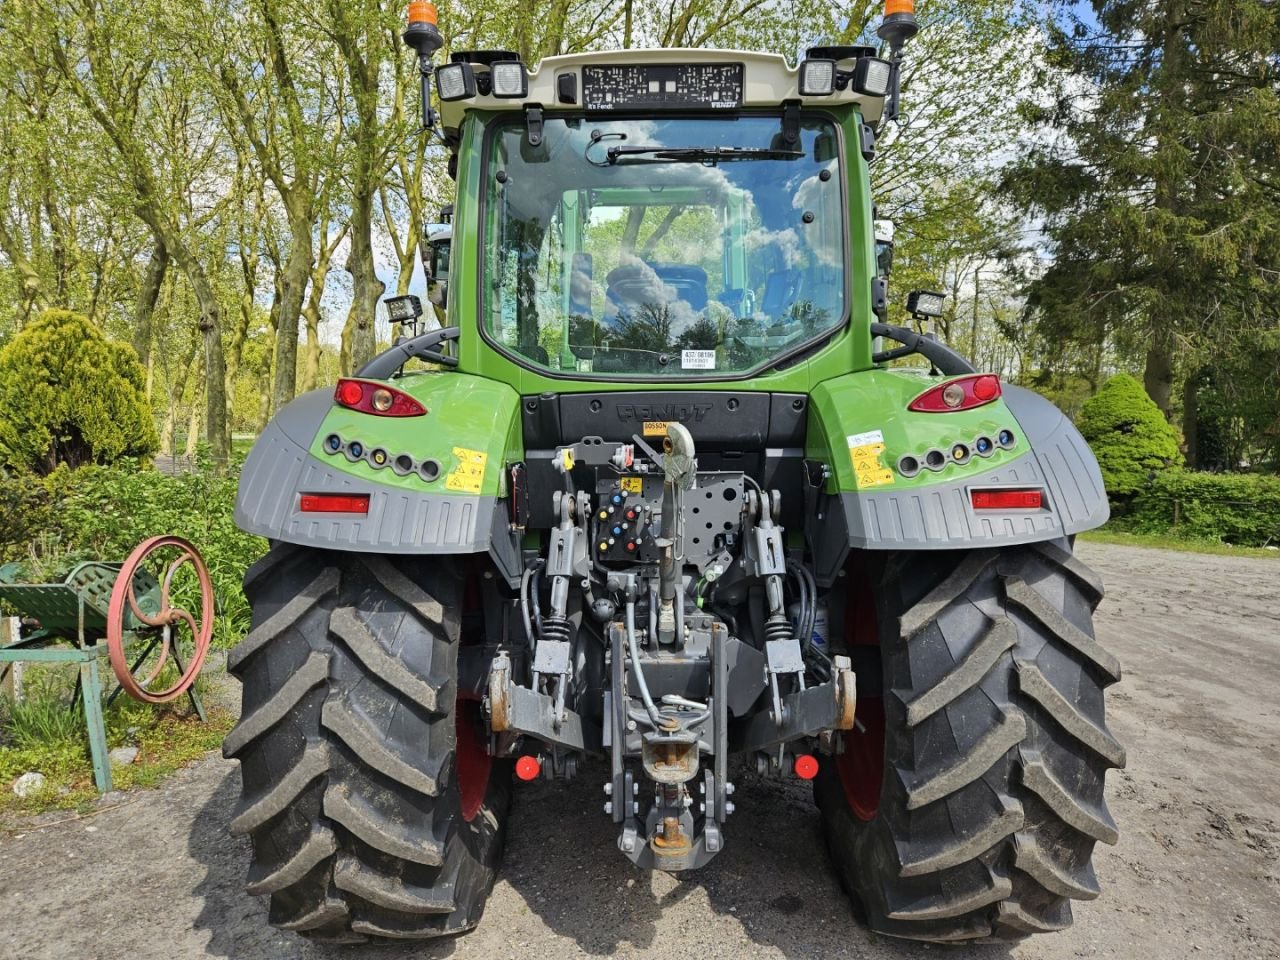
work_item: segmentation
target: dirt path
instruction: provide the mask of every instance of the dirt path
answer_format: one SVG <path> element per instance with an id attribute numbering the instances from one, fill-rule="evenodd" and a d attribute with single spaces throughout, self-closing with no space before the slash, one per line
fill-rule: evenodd
<path id="1" fill-rule="evenodd" d="M 941 950 L 875 938 L 851 919 L 820 840 L 817 815 L 804 788 L 767 782 L 742 783 L 726 852 L 698 876 L 684 881 L 636 872 L 613 847 L 612 826 L 600 812 L 599 777 L 590 771 L 568 786 L 540 786 L 518 792 L 507 862 L 479 931 L 453 944 L 408 948 L 319 949 L 267 927 L 264 903 L 241 892 L 248 845 L 224 834 L 238 788 L 236 766 L 213 757 L 183 772 L 161 790 L 137 794 L 87 820 L 24 828 L 0 839 L 0 958 L 231 958 L 239 960 L 340 957 L 346 960 L 455 957 L 459 960 L 591 956 L 690 958 L 1013 958 L 1023 960 L 1108 957 L 1144 960 L 1280 958 L 1280 562 L 1085 545 L 1080 554 L 1102 572 L 1110 592 L 1098 618 L 1100 637 L 1125 663 L 1127 679 L 1110 694 L 1113 729 L 1129 749 L 1129 768 L 1111 776 L 1111 807 L 1123 835 L 1117 848 L 1099 847 L 1095 865 L 1104 890 L 1101 900 L 1077 906 L 1074 929 L 1014 946 Z"/>

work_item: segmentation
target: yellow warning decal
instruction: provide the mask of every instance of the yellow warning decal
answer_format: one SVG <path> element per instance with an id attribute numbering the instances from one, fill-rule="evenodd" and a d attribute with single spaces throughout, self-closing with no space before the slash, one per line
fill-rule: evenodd
<path id="1" fill-rule="evenodd" d="M 486 452 L 457 447 L 453 447 L 453 454 L 458 463 L 446 478 L 446 489 L 457 492 L 477 494 L 481 492 L 488 456 Z"/>
<path id="2" fill-rule="evenodd" d="M 861 489 L 895 484 L 895 477 L 893 471 L 885 466 L 881 460 L 881 455 L 887 450 L 880 430 L 860 434 L 852 435 L 847 438 L 857 486 Z"/>
<path id="3" fill-rule="evenodd" d="M 633 477 L 623 477 L 620 482 L 621 489 L 629 494 L 642 494 L 643 490 L 643 479 L 637 475 Z"/>
<path id="4" fill-rule="evenodd" d="M 645 421 L 643 427 L 643 435 L 647 437 L 667 436 L 670 423 L 666 421 Z"/>

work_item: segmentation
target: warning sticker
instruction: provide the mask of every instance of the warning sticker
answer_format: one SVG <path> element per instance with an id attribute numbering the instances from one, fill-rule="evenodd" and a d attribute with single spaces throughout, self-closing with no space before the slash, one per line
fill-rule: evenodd
<path id="1" fill-rule="evenodd" d="M 882 443 L 884 439 L 882 431 L 878 430 L 847 436 L 847 442 L 850 449 L 861 447 L 873 444 Z"/>
<path id="2" fill-rule="evenodd" d="M 629 494 L 642 494 L 643 490 L 643 479 L 637 475 L 632 477 L 623 477 L 620 481 L 620 486 L 622 490 Z"/>
<path id="3" fill-rule="evenodd" d="M 652 437 L 667 436 L 669 427 L 669 422 L 665 421 L 646 421 L 643 425 L 643 435 L 647 437 Z"/>
<path id="4" fill-rule="evenodd" d="M 711 370 L 716 369 L 716 354 L 714 350 L 697 350 L 687 349 L 682 351 L 682 369 Z"/>
<path id="5" fill-rule="evenodd" d="M 858 488 L 864 488 L 891 485 L 895 482 L 893 471 L 885 466 L 880 457 L 886 451 L 882 431 L 877 430 L 848 436 L 847 439 Z"/>
<path id="6" fill-rule="evenodd" d="M 459 462 L 446 478 L 446 489 L 457 492 L 477 494 L 481 492 L 488 456 L 486 452 L 457 447 L 454 447 L 452 452 Z"/>

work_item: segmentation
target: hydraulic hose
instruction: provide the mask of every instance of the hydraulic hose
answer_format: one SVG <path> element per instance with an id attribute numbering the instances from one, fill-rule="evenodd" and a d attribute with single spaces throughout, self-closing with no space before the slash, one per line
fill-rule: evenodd
<path id="1" fill-rule="evenodd" d="M 646 712 L 656 728 L 667 728 L 663 718 L 649 692 L 639 657 L 639 650 L 635 630 L 635 605 L 634 600 L 629 599 L 626 604 L 625 623 L 629 653 L 633 664 L 636 681 Z"/>

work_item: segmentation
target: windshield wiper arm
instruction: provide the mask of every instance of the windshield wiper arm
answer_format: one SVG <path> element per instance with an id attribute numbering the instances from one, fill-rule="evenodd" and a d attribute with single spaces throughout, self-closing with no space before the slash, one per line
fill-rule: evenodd
<path id="1" fill-rule="evenodd" d="M 786 160 L 799 159 L 805 156 L 803 151 L 768 148 L 712 147 L 670 147 L 641 145 L 637 146 L 613 146 L 606 151 L 606 165 L 615 165 L 620 162 L 635 163 L 696 162 L 714 165 L 720 162 L 744 160 Z"/>

